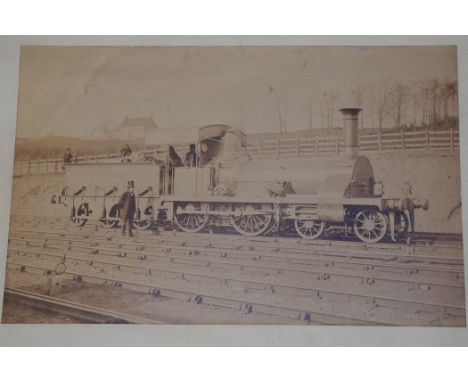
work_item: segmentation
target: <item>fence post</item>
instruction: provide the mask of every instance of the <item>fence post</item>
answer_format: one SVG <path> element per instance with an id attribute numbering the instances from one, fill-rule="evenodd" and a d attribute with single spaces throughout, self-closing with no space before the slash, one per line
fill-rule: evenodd
<path id="1" fill-rule="evenodd" d="M 37 174 L 41 173 L 40 172 L 40 159 L 38 159 L 37 162 Z"/>
<path id="2" fill-rule="evenodd" d="M 58 160 L 56 157 L 55 162 L 55 167 L 54 172 L 58 172 Z"/>
<path id="3" fill-rule="evenodd" d="M 425 133 L 426 137 L 426 149 L 429 149 L 430 145 L 430 138 L 429 131 L 426 127 Z"/>
<path id="4" fill-rule="evenodd" d="M 49 167 L 49 161 L 47 157 L 46 159 L 46 173 L 48 173 Z"/>
<path id="5" fill-rule="evenodd" d="M 336 140 L 336 155 L 339 155 L 339 138 L 337 135 Z"/>
<path id="6" fill-rule="evenodd" d="M 405 138 L 404 131 L 401 131 L 401 141 L 402 149 L 404 152 L 406 148 L 405 145 Z"/>
<path id="7" fill-rule="evenodd" d="M 28 160 L 28 175 L 32 174 L 31 173 L 31 160 Z"/>
<path id="8" fill-rule="evenodd" d="M 277 142 L 277 159 L 279 159 L 280 155 L 280 139 L 278 139 Z"/>
<path id="9" fill-rule="evenodd" d="M 378 143 L 379 151 L 382 152 L 383 150 L 382 136 L 382 132 L 380 130 L 378 133 Z"/>
<path id="10" fill-rule="evenodd" d="M 296 156 L 299 156 L 300 147 L 299 144 L 300 146 L 299 136 L 297 136 L 296 141 Z"/>
<path id="11" fill-rule="evenodd" d="M 317 157 L 319 154 L 319 138 L 317 135 L 315 138 L 315 150 Z"/>
<path id="12" fill-rule="evenodd" d="M 454 150 L 454 131 L 452 126 L 450 129 L 450 149 L 452 153 Z"/>

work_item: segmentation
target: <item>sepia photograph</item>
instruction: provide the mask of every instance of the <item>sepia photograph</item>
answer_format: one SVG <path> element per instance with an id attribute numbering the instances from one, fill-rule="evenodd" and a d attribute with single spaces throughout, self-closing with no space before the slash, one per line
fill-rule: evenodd
<path id="1" fill-rule="evenodd" d="M 466 327 L 462 223 L 457 46 L 52 46 L 21 46 L 13 181 L 2 318 L 2 324 L 188 324 L 396 326 L 411 327 Z"/>

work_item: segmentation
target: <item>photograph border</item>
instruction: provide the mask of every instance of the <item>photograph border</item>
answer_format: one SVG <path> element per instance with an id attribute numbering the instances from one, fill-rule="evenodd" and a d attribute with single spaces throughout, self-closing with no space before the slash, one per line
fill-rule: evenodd
<path id="1" fill-rule="evenodd" d="M 457 346 L 468 345 L 468 329 L 454 328 L 411 328 L 332 326 L 238 325 L 127 325 L 123 328 L 118 325 L 97 325 L 1 324 L 0 329 L 0 345 L 5 346 L 152 346 L 362 346 Z M 18 92 L 20 45 L 30 45 L 159 46 L 194 46 L 198 45 L 213 46 L 300 46 L 411 46 L 456 45 L 458 50 L 459 111 L 460 129 L 460 148 L 468 146 L 467 122 L 468 116 L 468 37 L 436 36 L 358 36 L 177 36 L 25 36 L 21 37 L 0 37 L 0 130 L 0 316 L 2 311 L 9 223 Z M 462 191 L 462 200 L 467 201 L 467 164 L 468 154 L 461 149 L 460 156 Z M 468 211 L 462 209 L 462 221 L 467 223 Z M 465 276 L 468 267 L 464 248 L 464 261 Z M 468 227 L 464 223 L 463 234 L 467 235 Z"/>

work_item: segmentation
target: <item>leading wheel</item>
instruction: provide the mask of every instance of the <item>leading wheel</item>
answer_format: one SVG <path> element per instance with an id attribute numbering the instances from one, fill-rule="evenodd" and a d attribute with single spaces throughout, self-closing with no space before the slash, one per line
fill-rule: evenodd
<path id="1" fill-rule="evenodd" d="M 296 219 L 294 222 L 295 228 L 298 235 L 305 239 L 311 240 L 319 238 L 323 232 L 325 228 L 325 223 L 317 219 L 313 220 L 306 220 Z"/>
<path id="2" fill-rule="evenodd" d="M 206 203 L 179 203 L 175 205 L 174 221 L 178 228 L 185 232 L 194 233 L 201 231 L 205 227 L 208 222 L 207 206 Z"/>
<path id="3" fill-rule="evenodd" d="M 235 211 L 235 215 L 230 217 L 231 224 L 237 232 L 245 236 L 257 236 L 263 234 L 270 226 L 273 217 L 271 211 L 271 207 L 263 205 L 255 205 L 244 205 L 236 207 Z"/>
<path id="4" fill-rule="evenodd" d="M 378 211 L 367 209 L 361 211 L 356 215 L 354 223 L 354 231 L 357 237 L 362 241 L 368 243 L 374 243 L 378 242 L 383 239 L 387 231 L 388 225 L 387 220 L 384 214 Z"/>

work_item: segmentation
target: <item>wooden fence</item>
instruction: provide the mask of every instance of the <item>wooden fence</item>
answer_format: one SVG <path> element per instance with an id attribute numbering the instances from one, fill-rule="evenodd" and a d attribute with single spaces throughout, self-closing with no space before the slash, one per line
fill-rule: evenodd
<path id="1" fill-rule="evenodd" d="M 54 158 L 52 159 L 41 159 L 25 161 L 20 161 L 14 162 L 14 176 L 33 175 L 49 174 L 54 173 L 59 173 L 64 171 L 63 160 L 62 158 Z M 113 163 L 121 161 L 122 157 L 119 153 L 105 153 L 107 154 L 83 155 L 73 157 L 72 163 L 100 163 L 109 162 Z M 153 158 L 154 157 L 163 160 L 166 158 L 168 151 L 168 147 L 157 147 L 153 149 L 142 150 L 135 153 L 137 157 L 143 159 L 149 157 Z M 177 152 L 184 153 L 188 150 L 188 145 L 174 145 Z"/>
<path id="2" fill-rule="evenodd" d="M 428 150 L 437 150 L 454 151 L 459 149 L 459 134 L 458 130 L 452 129 L 445 131 L 433 131 L 395 132 L 368 134 L 360 134 L 358 138 L 359 148 L 360 152 Z M 343 139 L 340 137 L 317 137 L 307 138 L 276 139 L 252 141 L 248 142 L 246 150 L 248 154 L 251 158 L 261 158 L 270 159 L 287 157 L 324 156 L 338 155 L 343 150 Z"/>
<path id="3" fill-rule="evenodd" d="M 56 173 L 63 172 L 63 158 L 54 158 L 52 159 L 41 159 L 25 161 L 20 161 L 14 162 L 14 176 L 23 175 L 37 175 L 49 173 Z M 97 163 L 105 161 L 116 161 L 121 155 L 117 153 L 109 153 L 107 154 L 85 155 L 73 157 L 73 163 Z"/>
<path id="4" fill-rule="evenodd" d="M 358 138 L 360 152 L 412 151 L 417 150 L 437 150 L 453 152 L 459 148 L 459 131 L 455 129 L 438 131 L 391 132 L 368 134 L 360 134 Z M 318 156 L 331 156 L 338 155 L 343 150 L 343 139 L 339 137 L 318 137 L 302 138 L 278 139 L 250 141 L 246 144 L 245 156 L 252 158 L 276 159 L 280 158 Z M 63 172 L 63 159 L 39 159 L 36 160 L 14 162 L 14 175 L 32 175 Z M 74 163 L 95 163 L 108 161 L 115 162 L 120 160 L 120 154 L 116 153 L 88 155 L 75 157 Z M 150 150 L 143 150 L 138 153 L 141 158 L 146 156 L 164 159 L 168 148 L 157 147 Z M 186 152 L 187 147 L 175 146 L 176 151 L 181 155 Z"/>

